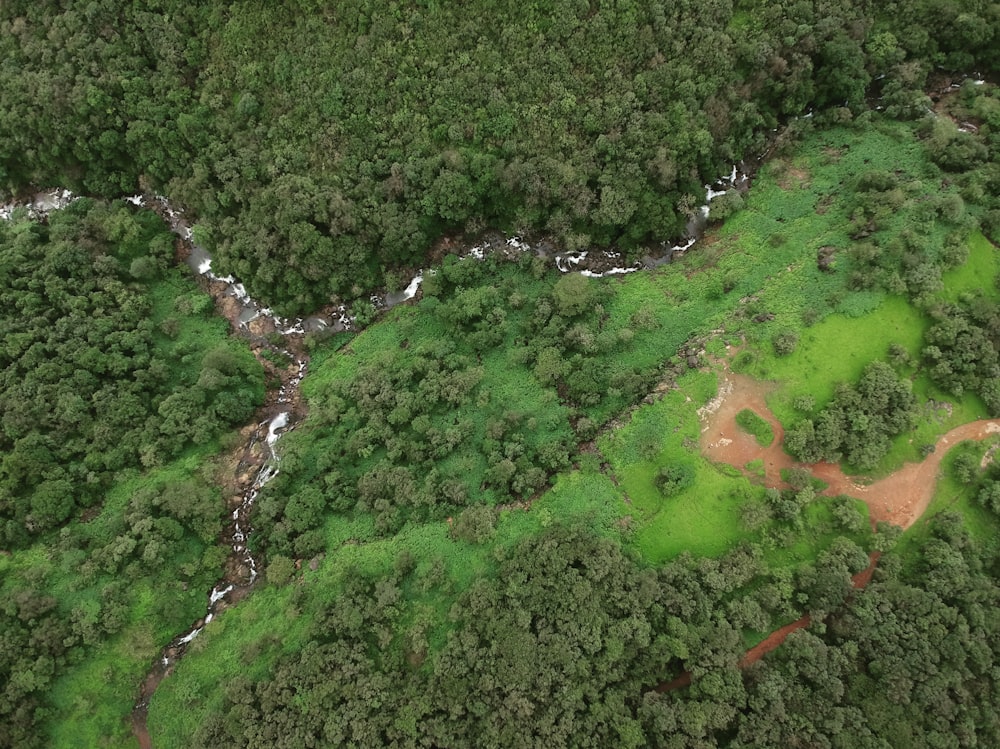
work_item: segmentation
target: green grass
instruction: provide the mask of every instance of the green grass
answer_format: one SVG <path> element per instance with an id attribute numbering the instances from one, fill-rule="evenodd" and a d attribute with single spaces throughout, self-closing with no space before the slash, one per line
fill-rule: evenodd
<path id="1" fill-rule="evenodd" d="M 405 594 L 410 619 L 420 616 L 433 622 L 427 637 L 432 647 L 441 646 L 452 626 L 447 616 L 454 599 L 478 577 L 494 573 L 497 548 L 508 548 L 552 523 L 579 523 L 606 536 L 620 533 L 624 505 L 609 478 L 597 472 L 579 471 L 561 476 L 554 487 L 534 503 L 529 511 L 514 509 L 501 511 L 494 537 L 487 544 L 471 544 L 452 538 L 446 521 L 409 526 L 396 536 L 377 539 L 369 517 L 331 518 L 326 526 L 329 549 L 316 572 L 303 569 L 289 586 L 260 585 L 251 597 L 216 618 L 194 642 L 172 676 L 161 684 L 150 706 L 149 727 L 158 747 L 189 747 L 192 734 L 223 697 L 218 687 L 242 675 L 260 679 L 279 655 L 302 648 L 311 612 L 335 600 L 345 576 L 361 573 L 376 574 L 390 569 L 403 552 L 414 555 L 417 579 L 440 568 L 439 582 L 428 588 L 410 587 Z M 275 623 L 280 623 L 281 637 L 275 636 Z"/>
<path id="2" fill-rule="evenodd" d="M 58 671 L 47 693 L 47 717 L 41 727 L 48 747 L 135 746 L 128 721 L 142 679 L 164 646 L 204 612 L 208 591 L 222 573 L 214 538 L 206 542 L 178 524 L 179 537 L 165 542 L 158 562 L 143 559 L 142 531 L 128 529 L 126 518 L 129 502 L 139 488 L 182 484 L 190 480 L 203 487 L 213 482 L 214 458 L 228 442 L 225 436 L 190 448 L 167 464 L 147 471 L 134 468 L 121 470 L 85 523 L 78 517 L 29 548 L 0 557 L 0 595 L 20 587 L 41 587 L 56 599 L 59 613 L 67 619 L 85 612 L 86 639 L 76 645 Z M 169 269 L 149 289 L 156 356 L 169 363 L 167 375 L 172 386 L 197 381 L 204 353 L 220 345 L 229 348 L 244 362 L 254 359 L 244 342 L 230 338 L 227 321 L 214 315 L 211 299 L 177 269 Z M 141 538 L 116 569 L 109 572 L 98 552 L 130 534 Z M 205 495 L 218 505 L 220 529 L 225 509 L 219 489 L 208 488 Z"/>
<path id="3" fill-rule="evenodd" d="M 204 543 L 190 535 L 174 546 L 174 553 L 161 567 L 151 570 L 140 568 L 139 576 L 126 580 L 122 630 L 87 649 L 78 651 L 78 658 L 55 679 L 49 692 L 53 712 L 48 722 L 48 746 L 61 747 L 133 745 L 127 720 L 138 694 L 138 685 L 164 646 L 203 613 L 208 591 L 219 574 L 218 568 L 203 565 Z M 57 598 L 61 609 L 67 612 L 75 608 L 100 610 L 103 590 L 121 579 L 97 569 L 86 568 L 87 555 L 55 551 L 51 545 L 42 543 L 7 558 L 0 557 L 0 573 L 11 585 L 29 571 L 33 577 L 46 570 L 46 590 Z M 75 532 L 99 547 L 121 533 L 120 519 L 132 494 L 142 485 L 184 481 L 200 473 L 220 447 L 215 443 L 192 450 L 168 465 L 141 475 L 134 471 L 113 485 L 99 514 L 87 524 L 73 524 Z"/>
<path id="4" fill-rule="evenodd" d="M 795 567 L 801 564 L 814 561 L 819 553 L 827 548 L 839 537 L 848 537 L 863 548 L 870 548 L 872 535 L 869 524 L 865 522 L 862 530 L 858 532 L 848 532 L 839 526 L 832 511 L 835 499 L 828 497 L 818 497 L 805 507 L 802 514 L 803 524 L 802 530 L 789 534 L 779 542 L 768 542 L 769 534 L 765 531 L 765 558 L 769 567 L 775 568 L 786 567 Z M 869 514 L 867 506 L 862 500 L 851 500 L 858 512 L 867 520 Z"/>
<path id="5" fill-rule="evenodd" d="M 668 392 L 660 401 L 635 411 L 630 422 L 600 438 L 597 444 L 610 463 L 620 489 L 628 499 L 635 529 L 634 544 L 644 558 L 654 563 L 673 558 L 685 551 L 698 555 L 717 556 L 748 535 L 739 527 L 739 497 L 741 492 L 755 492 L 747 480 L 723 467 L 714 466 L 699 455 L 698 440 L 700 429 L 696 409 L 716 393 L 717 381 L 713 373 L 690 372 L 679 380 L 678 389 Z M 676 495 L 664 498 L 654 484 L 656 472 L 662 466 L 677 463 L 689 464 L 695 471 L 695 485 Z"/>
<path id="6" fill-rule="evenodd" d="M 627 498 L 633 533 L 629 538 L 644 559 L 656 565 L 688 552 L 696 556 L 720 556 L 740 542 L 762 543 L 767 558 L 774 566 L 794 566 L 812 560 L 838 536 L 849 535 L 860 543 L 866 543 L 869 533 L 848 534 L 838 528 L 829 509 L 832 500 L 819 498 L 803 511 L 803 527 L 797 531 L 782 530 L 777 536 L 769 526 L 760 531 L 748 531 L 741 523 L 741 507 L 748 502 L 762 501 L 763 489 L 754 485 L 733 466 L 711 464 L 700 456 L 698 445 L 700 426 L 696 410 L 717 392 L 715 374 L 694 371 L 681 378 L 678 389 L 667 394 L 659 401 L 636 411 L 628 423 L 602 437 L 597 443 L 611 465 L 620 490 Z M 659 467 L 678 463 L 691 464 L 697 476 L 692 487 L 674 496 L 663 497 L 653 482 Z"/>
<path id="7" fill-rule="evenodd" d="M 720 556 L 737 543 L 752 537 L 740 527 L 740 500 L 736 486 L 748 483 L 746 479 L 735 477 L 723 468 L 713 466 L 699 457 L 696 464 L 695 486 L 679 495 L 658 500 L 658 494 L 646 488 L 646 484 L 652 485 L 653 472 L 634 467 L 622 485 L 633 499 L 634 504 L 646 514 L 645 526 L 635 535 L 635 543 L 642 556 L 650 562 L 659 563 L 675 558 L 686 551 L 696 556 Z"/>
<path id="8" fill-rule="evenodd" d="M 1000 288 L 997 287 L 996 280 L 1000 274 L 1000 253 L 981 232 L 977 231 L 968 239 L 969 255 L 965 263 L 943 274 L 944 289 L 938 297 L 956 303 L 965 293 L 982 293 L 987 299 L 1000 300 Z"/>
<path id="9" fill-rule="evenodd" d="M 735 418 L 736 423 L 749 434 L 753 436 L 761 446 L 766 447 L 770 446 L 774 440 L 774 433 L 772 427 L 768 422 L 755 412 L 749 409 L 744 409 L 739 412 Z"/>
<path id="10" fill-rule="evenodd" d="M 252 355 L 245 343 L 229 336 L 229 323 L 223 318 L 215 314 L 212 300 L 178 269 L 170 268 L 150 289 L 149 294 L 152 306 L 150 315 L 157 355 L 170 362 L 168 373 L 170 386 L 197 381 L 204 353 L 216 346 L 224 346 L 241 360 L 249 360 Z M 170 335 L 164 332 L 164 327 L 172 331 Z"/>
<path id="11" fill-rule="evenodd" d="M 781 383 L 768 397 L 768 404 L 777 418 L 785 425 L 814 414 L 832 399 L 837 384 L 855 382 L 868 362 L 887 359 L 891 344 L 899 344 L 914 361 L 919 361 L 924 334 L 931 324 L 930 318 L 902 297 L 872 294 L 868 303 L 869 311 L 856 317 L 836 312 L 812 326 L 799 329 L 799 341 L 795 352 L 777 357 L 768 345 L 757 346 L 737 360 L 738 368 L 758 378 Z M 905 372 L 912 375 L 913 390 L 922 406 L 915 429 L 894 439 L 891 451 L 871 474 L 882 475 L 896 469 L 905 462 L 919 461 L 921 446 L 934 443 L 940 435 L 957 425 L 988 416 L 985 407 L 978 397 L 969 393 L 957 397 L 936 387 L 924 373 L 911 367 Z M 970 254 L 968 263 L 945 274 L 941 299 L 955 300 L 965 293 L 978 289 L 995 298 L 998 293 L 992 281 L 997 271 L 997 252 L 980 233 L 969 239 Z M 796 404 L 804 396 L 811 398 L 815 405 L 809 409 L 796 408 Z M 934 404 L 950 403 L 950 414 Z"/>
<path id="12" fill-rule="evenodd" d="M 995 437 L 978 443 L 966 442 L 953 445 L 943 460 L 933 498 L 921 519 L 906 530 L 895 549 L 905 559 L 912 557 L 930 536 L 928 521 L 940 512 L 951 511 L 960 513 L 964 527 L 983 549 L 990 553 L 996 553 L 1000 544 L 1000 518 L 978 503 L 975 497 L 979 487 L 964 484 L 958 480 L 952 468 L 955 459 L 960 452 L 967 450 L 980 458 L 991 445 L 1000 444 L 1000 438 Z"/>
<path id="13" fill-rule="evenodd" d="M 224 695 L 221 687 L 233 679 L 242 676 L 253 679 L 263 679 L 279 654 L 301 647 L 303 631 L 309 621 L 293 603 L 295 591 L 293 585 L 280 588 L 260 586 L 246 601 L 215 618 L 191 644 L 185 657 L 177 664 L 175 672 L 161 683 L 151 703 L 148 718 L 148 727 L 156 747 L 189 746 L 192 737 L 209 712 L 221 704 Z"/>
<path id="14" fill-rule="evenodd" d="M 56 710 L 48 745 L 53 747 L 116 746 L 139 746 L 131 734 L 131 726 L 128 719 L 138 695 L 138 688 L 153 662 L 158 658 L 164 644 L 176 634 L 172 629 L 166 630 L 152 626 L 163 616 L 155 611 L 157 596 L 163 594 L 163 585 L 144 582 L 135 588 L 132 612 L 138 620 L 113 638 L 97 646 L 80 665 L 71 669 L 53 685 L 49 695 Z"/>
<path id="15" fill-rule="evenodd" d="M 771 353 L 769 347 L 762 347 L 745 371 L 759 379 L 782 383 L 769 397 L 768 404 L 779 421 L 787 425 L 804 415 L 793 405 L 800 396 L 812 396 L 817 410 L 832 400 L 837 383 L 855 383 L 866 365 L 877 359 L 885 360 L 891 343 L 901 344 L 913 358 L 918 356 L 929 320 L 902 297 L 886 297 L 873 312 L 857 319 L 833 313 L 821 322 L 800 331 L 798 347 L 793 353 L 780 357 Z"/>

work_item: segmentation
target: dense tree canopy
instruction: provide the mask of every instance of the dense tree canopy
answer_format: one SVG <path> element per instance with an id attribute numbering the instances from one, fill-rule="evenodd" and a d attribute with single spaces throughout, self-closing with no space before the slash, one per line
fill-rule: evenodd
<path id="1" fill-rule="evenodd" d="M 0 294 L 3 342 L 0 352 L 0 512 L 3 530 L 0 543 L 18 545 L 31 535 L 59 526 L 79 508 L 94 505 L 121 469 L 162 464 L 191 444 L 213 439 L 224 426 L 247 419 L 264 394 L 260 368 L 249 354 L 222 342 L 214 346 L 182 334 L 176 317 L 196 303 L 204 310 L 207 297 L 184 293 L 171 298 L 173 241 L 158 217 L 150 213 L 134 214 L 123 205 L 109 206 L 82 199 L 43 223 L 21 220 L 0 223 Z"/>
<path id="2" fill-rule="evenodd" d="M 787 432 L 784 446 L 801 461 L 812 462 L 822 460 L 837 461 L 843 458 L 849 463 L 860 468 L 871 468 L 888 452 L 890 438 L 907 430 L 914 422 L 916 401 L 909 382 L 899 377 L 888 364 L 876 361 L 868 364 L 856 386 L 844 384 L 838 386 L 834 400 L 813 419 L 804 419 Z"/>
<path id="3" fill-rule="evenodd" d="M 926 333 L 923 355 L 930 368 L 930 375 L 942 388 L 957 395 L 969 390 L 980 395 L 993 415 L 1000 415 L 1000 305 L 980 295 L 969 298 L 963 305 L 942 305 L 933 311 L 936 322 Z"/>
<path id="4" fill-rule="evenodd" d="M 886 92 L 902 103 L 919 91 L 930 63 L 961 69 L 996 64 L 997 5 L 984 2 L 907 2 L 876 9 L 856 0 L 801 2 L 554 3 L 401 4 L 386 2 L 192 4 L 164 0 L 139 7 L 108 1 L 84 3 L 7 2 L 0 12 L 0 55 L 4 61 L 0 103 L 0 179 L 10 185 L 58 181 L 90 193 L 113 195 L 149 188 L 163 191 L 198 215 L 221 270 L 238 274 L 255 294 L 290 310 L 317 307 L 334 294 L 355 296 L 380 281 L 383 267 L 416 262 L 441 232 L 474 231 L 490 224 L 545 231 L 570 248 L 668 239 L 678 234 L 703 197 L 703 184 L 763 149 L 767 132 L 785 118 L 828 106 L 860 113 L 871 77 L 888 73 Z"/>
<path id="5" fill-rule="evenodd" d="M 425 630 L 408 628 L 406 589 L 416 581 L 405 562 L 383 577 L 348 574 L 345 592 L 311 626 L 310 643 L 302 652 L 282 657 L 265 680 L 243 679 L 227 688 L 224 711 L 201 728 L 197 742 L 206 745 L 277 746 L 356 744 L 360 746 L 608 746 L 728 747 L 793 746 L 856 747 L 993 745 L 1000 737 L 995 711 L 1000 635 L 993 609 L 1000 601 L 1000 589 L 988 570 L 995 561 L 968 538 L 956 516 L 944 516 L 917 555 L 915 567 L 904 574 L 897 558 L 883 557 L 875 581 L 864 592 L 851 592 L 851 575 L 868 564 L 867 554 L 848 542 L 837 543 L 791 585 L 779 575 L 746 585 L 762 572 L 761 558 L 745 548 L 719 561 L 681 559 L 657 571 L 639 569 L 615 545 L 580 532 L 555 529 L 523 543 L 499 565 L 498 575 L 480 580 L 453 606 L 454 627 L 442 648 L 429 650 Z M 832 611 L 825 625 L 794 633 L 780 650 L 741 672 L 735 665 L 743 646 L 735 625 L 743 612 L 786 606 L 788 600 L 810 601 L 814 612 Z M 649 689 L 681 668 L 691 669 L 693 686 L 659 694 Z"/>
<path id="6" fill-rule="evenodd" d="M 868 527 L 848 499 L 817 508 L 815 487 L 798 475 L 786 491 L 745 489 L 725 498 L 756 538 L 710 560 L 681 556 L 654 568 L 625 550 L 632 517 L 621 516 L 611 537 L 537 513 L 539 532 L 514 531 L 500 519 L 529 502 L 574 460 L 590 466 L 572 479 L 615 482 L 590 439 L 662 379 L 671 350 L 635 355 L 661 321 L 645 307 L 616 319 L 614 291 L 576 274 L 546 278 L 543 264 L 525 255 L 518 263 L 445 260 L 425 275 L 422 301 L 373 333 L 388 342 L 366 359 L 349 346 L 308 392 L 310 419 L 286 439 L 278 476 L 261 492 L 251 540 L 294 637 L 285 642 L 266 617 L 225 643 L 246 671 L 208 696 L 190 743 L 208 746 L 477 746 L 848 747 L 1000 745 L 996 552 L 945 514 L 920 531 L 901 558 L 887 554 L 867 591 L 852 588 L 869 550 L 838 534 Z M 988 0 L 731 0 L 408 3 L 380 0 L 215 3 L 11 0 L 0 5 L 0 192 L 56 183 L 95 197 L 159 191 L 189 212 L 219 271 L 239 275 L 254 295 L 284 311 L 312 310 L 339 295 L 374 316 L 366 295 L 376 284 L 398 285 L 401 266 L 429 267 L 427 251 L 442 235 L 500 229 L 543 233 L 567 249 L 616 246 L 628 252 L 678 236 L 698 213 L 708 181 L 790 139 L 771 135 L 834 122 L 876 123 L 883 116 L 916 120 L 926 174 L 863 168 L 835 188 L 851 201 L 836 237 L 853 290 L 899 292 L 932 316 L 920 363 L 950 393 L 977 392 L 995 413 L 1000 408 L 997 307 L 984 293 L 941 302 L 946 270 L 962 265 L 973 228 L 1000 239 L 1000 100 L 995 87 L 967 84 L 938 112 L 924 89 L 938 70 L 994 72 L 1000 62 L 1000 6 Z M 0 748 L 44 746 L 51 725 L 98 706 L 77 695 L 57 706 L 60 678 L 113 682 L 113 659 L 134 645 L 153 654 L 198 614 L 228 552 L 217 539 L 223 502 L 211 468 L 178 468 L 179 458 L 247 419 L 263 398 L 263 377 L 252 356 L 206 320 L 211 302 L 177 277 L 171 237 L 153 214 L 84 199 L 40 222 L 18 215 L 0 231 Z M 819 412 L 786 431 L 787 447 L 799 457 L 873 466 L 914 419 L 913 390 L 890 366 L 876 361 Z M 952 469 L 989 530 L 1000 507 L 998 472 L 968 450 Z M 760 664 L 740 668 L 747 643 L 808 612 L 813 624 Z M 689 491 L 704 467 L 690 454 L 648 476 L 668 503 Z M 433 555 L 438 548 L 475 562 L 457 585 Z M 777 354 L 792 357 L 801 342 L 793 329 L 767 330 Z M 113 699 L 132 705 L 138 668 L 130 664 Z M 734 191 L 719 200 L 716 218 L 740 211 L 745 200 Z M 732 291 L 740 280 L 720 273 L 713 301 Z M 652 461 L 664 444 L 658 430 L 640 451 Z M 219 617 L 200 642 L 213 641 L 232 619 Z M 102 737 L 110 745 L 125 730 L 119 715 Z M 815 514 L 819 541 L 796 536 Z M 765 325 L 776 316 L 762 309 L 745 316 Z M 359 554 L 337 555 L 332 537 Z M 700 342 L 684 359 L 698 367 Z M 318 577 L 299 574 L 306 558 Z"/>
<path id="7" fill-rule="evenodd" d="M 284 471 L 263 490 L 259 511 L 261 535 L 274 552 L 304 556 L 320 552 L 324 539 L 319 529 L 331 511 L 371 513 L 381 533 L 397 532 L 406 522 L 445 517 L 471 505 L 493 505 L 529 498 L 545 487 L 550 476 L 567 467 L 574 445 L 593 436 L 603 416 L 639 399 L 658 372 L 622 361 L 634 348 L 635 332 L 611 326 L 601 301 L 608 299 L 609 289 L 581 275 L 544 276 L 537 260 L 522 255 L 517 266 L 495 255 L 481 262 L 448 258 L 440 270 L 425 280 L 424 297 L 416 310 L 406 310 L 382 331 L 399 342 L 360 354 L 345 348 L 331 378 L 309 391 L 311 404 L 310 422 L 284 442 Z"/>
<path id="8" fill-rule="evenodd" d="M 90 656 L 141 619 L 146 634 L 130 644 L 138 653 L 149 652 L 149 633 L 187 625 L 193 605 L 203 606 L 200 588 L 216 578 L 226 551 L 216 547 L 224 507 L 220 490 L 209 483 L 211 464 L 196 473 L 173 459 L 195 447 L 205 461 L 209 446 L 229 426 L 245 421 L 263 399 L 263 371 L 248 350 L 227 338 L 227 324 L 211 317 L 212 299 L 172 267 L 174 239 L 156 214 L 83 198 L 41 220 L 31 220 L 23 210 L 0 224 L 0 441 L 0 628 L 5 633 L 0 648 L 0 747 L 48 746 L 46 733 L 53 708 L 52 690 Z M 131 705 L 134 666 L 117 662 L 101 671 L 101 681 Z M 124 727 L 112 723 L 109 735 L 118 736 Z"/>

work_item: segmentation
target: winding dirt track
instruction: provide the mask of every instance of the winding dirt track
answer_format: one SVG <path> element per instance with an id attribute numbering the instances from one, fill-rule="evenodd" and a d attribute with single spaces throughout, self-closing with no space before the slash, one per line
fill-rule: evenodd
<path id="1" fill-rule="evenodd" d="M 950 447 L 964 440 L 981 440 L 991 435 L 1000 434 L 1000 420 L 978 420 L 952 429 L 938 440 L 932 453 L 921 462 L 907 464 L 887 477 L 865 486 L 845 475 L 838 464 L 825 463 L 805 464 L 797 463 L 782 449 L 784 430 L 766 404 L 766 397 L 776 386 L 727 371 L 717 396 L 699 412 L 702 420 L 701 452 L 711 460 L 729 464 L 745 472 L 747 462 L 763 459 L 765 472 L 764 482 L 767 487 L 786 488 L 781 476 L 781 469 L 803 467 L 828 484 L 823 494 L 833 496 L 844 494 L 862 500 L 868 505 L 872 526 L 881 520 L 906 528 L 913 525 L 925 512 L 933 496 L 941 461 Z M 790 633 L 810 625 L 812 619 L 807 614 L 773 632 L 741 657 L 739 667 L 748 667 L 782 644 Z M 776 435 L 773 443 L 765 449 L 735 423 L 736 414 L 747 407 L 768 421 Z M 869 566 L 852 578 L 853 588 L 861 590 L 870 582 L 880 555 L 873 551 Z M 653 689 L 662 693 L 689 686 L 693 677 L 688 670 L 669 681 L 662 682 Z"/>
<path id="2" fill-rule="evenodd" d="M 745 464 L 756 459 L 763 459 L 765 472 L 764 482 L 767 487 L 784 487 L 780 473 L 783 468 L 803 467 L 829 485 L 822 493 L 829 496 L 844 494 L 864 501 L 868 506 L 872 523 L 886 521 L 906 529 L 915 523 L 925 512 L 933 496 L 940 462 L 950 447 L 964 440 L 981 440 L 993 434 L 1000 434 L 1000 420 L 979 420 L 956 427 L 941 437 L 930 455 L 919 463 L 908 463 L 890 475 L 868 485 L 861 484 L 844 474 L 839 465 L 828 463 L 803 464 L 795 462 L 782 448 L 784 430 L 766 405 L 765 398 L 774 386 L 755 381 L 748 377 L 727 372 L 718 396 L 701 411 L 703 424 L 701 438 L 701 451 L 710 460 L 727 463 L 745 471 Z M 775 433 L 775 440 L 769 448 L 761 448 L 753 437 L 736 426 L 735 417 L 744 408 L 750 408 L 768 421 Z"/>
<path id="3" fill-rule="evenodd" d="M 808 614 L 774 631 L 759 643 L 745 652 L 738 662 L 740 668 L 746 668 L 755 663 L 781 645 L 792 632 L 810 626 L 811 618 Z M 864 589 L 871 580 L 881 553 L 876 551 L 871 553 L 869 566 L 852 577 L 852 585 L 854 589 L 859 590 Z M 691 685 L 692 675 L 690 671 L 686 671 L 669 681 L 662 682 L 653 689 L 660 694 Z"/>

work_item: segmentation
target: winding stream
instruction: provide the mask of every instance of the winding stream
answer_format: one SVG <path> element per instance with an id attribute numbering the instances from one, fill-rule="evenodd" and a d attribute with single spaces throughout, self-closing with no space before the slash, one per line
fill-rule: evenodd
<path id="1" fill-rule="evenodd" d="M 152 206 L 142 195 L 126 199 L 133 205 L 153 208 L 165 219 L 188 251 L 187 260 L 193 271 L 208 281 L 209 290 L 217 305 L 236 330 L 252 340 L 257 351 L 266 348 L 286 356 L 294 364 L 277 372 L 281 385 L 275 397 L 260 410 L 256 426 L 245 430 L 247 438 L 235 461 L 235 493 L 230 502 L 230 521 L 222 536 L 230 550 L 223 576 L 207 595 L 205 613 L 168 644 L 141 684 L 140 695 L 132 714 L 133 731 L 141 747 L 152 747 L 145 723 L 150 699 L 163 678 L 169 675 L 188 647 L 220 611 L 242 599 L 251 589 L 259 575 L 258 564 L 247 545 L 251 532 L 250 517 L 259 492 L 279 471 L 280 458 L 275 446 L 280 436 L 294 427 L 300 384 L 309 364 L 306 358 L 291 352 L 302 333 L 327 327 L 344 329 L 351 323 L 343 314 L 336 322 L 320 316 L 290 321 L 276 315 L 250 297 L 243 286 L 232 277 L 219 277 L 211 272 L 211 257 L 192 242 L 192 234 L 182 215 L 163 198 L 154 198 Z M 28 201 L 0 205 L 0 219 L 8 220 L 17 209 L 25 208 L 32 219 L 43 219 L 52 211 L 67 207 L 76 197 L 67 190 L 57 189 L 35 193 Z M 259 320 L 280 333 L 290 348 L 275 346 L 253 331 L 251 323 Z"/>
<path id="2" fill-rule="evenodd" d="M 146 722 L 150 700 L 162 679 L 169 675 L 188 647 L 220 611 L 238 602 L 250 592 L 259 575 L 258 564 L 247 544 L 251 531 L 251 514 L 260 490 L 279 473 L 280 458 L 276 445 L 281 435 L 294 428 L 299 401 L 299 387 L 308 367 L 308 359 L 302 354 L 292 353 L 302 333 L 325 329 L 343 330 L 351 325 L 342 308 L 336 321 L 321 315 L 290 320 L 278 316 L 249 296 L 244 286 L 232 277 L 220 277 L 212 272 L 210 254 L 193 242 L 192 233 L 181 212 L 171 207 L 166 198 L 156 197 L 150 201 L 141 195 L 126 199 L 134 205 L 150 207 L 164 217 L 187 251 L 186 262 L 195 273 L 205 279 L 218 308 L 238 332 L 251 339 L 257 350 L 266 349 L 286 356 L 293 364 L 277 373 L 281 381 L 276 397 L 259 411 L 259 422 L 249 432 L 235 465 L 236 492 L 230 502 L 230 521 L 223 536 L 230 549 L 223 576 L 208 594 L 205 614 L 169 643 L 142 683 L 132 716 L 133 731 L 142 748 L 151 747 Z M 283 346 L 271 343 L 259 333 L 267 330 L 281 334 Z"/>

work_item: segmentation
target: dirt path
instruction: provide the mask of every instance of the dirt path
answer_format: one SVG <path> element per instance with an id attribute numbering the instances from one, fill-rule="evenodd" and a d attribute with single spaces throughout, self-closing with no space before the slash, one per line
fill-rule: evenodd
<path id="1" fill-rule="evenodd" d="M 797 630 L 806 627 L 811 623 L 811 618 L 808 614 L 799 619 L 773 632 L 766 638 L 745 653 L 738 663 L 741 668 L 745 668 L 760 660 L 763 656 L 772 651 L 784 642 L 788 635 Z M 880 556 L 880 552 L 871 552 L 869 566 L 852 577 L 852 585 L 855 590 L 863 590 L 871 580 Z"/>
<path id="2" fill-rule="evenodd" d="M 747 668 L 781 645 L 792 632 L 810 626 L 811 618 L 808 614 L 774 631 L 759 643 L 745 652 L 738 662 L 740 669 Z M 852 585 L 855 590 L 862 590 L 868 585 L 873 575 L 881 554 L 880 552 L 872 552 L 870 556 L 870 563 L 868 567 L 852 577 Z M 690 671 L 685 671 L 670 681 L 662 682 L 653 689 L 657 692 L 663 693 L 688 686 L 692 683 L 692 676 Z"/>
<path id="3" fill-rule="evenodd" d="M 828 484 L 823 494 L 833 496 L 843 494 L 860 499 L 868 505 L 872 525 L 882 520 L 908 529 L 923 515 L 933 497 L 941 461 L 951 446 L 965 440 L 981 440 L 1000 433 L 1000 420 L 979 420 L 956 427 L 939 438 L 932 453 L 919 463 L 908 463 L 890 475 L 867 486 L 858 483 L 845 475 L 838 464 L 825 463 L 807 464 L 797 463 L 782 449 L 784 430 L 766 404 L 766 397 L 777 386 L 730 372 L 727 367 L 718 395 L 698 412 L 702 422 L 701 451 L 710 460 L 727 463 L 747 473 L 746 464 L 760 458 L 764 465 L 764 482 L 767 487 L 787 488 L 780 475 L 783 468 L 803 467 Z M 781 645 L 792 632 L 810 625 L 812 619 L 806 615 L 773 632 L 743 655 L 739 662 L 740 668 L 748 667 Z M 735 419 L 737 414 L 747 407 L 766 419 L 774 431 L 775 438 L 770 447 L 761 447 L 754 437 L 737 426 Z M 867 586 L 873 576 L 880 554 L 873 551 L 869 566 L 852 578 L 853 587 L 860 590 Z M 662 693 L 691 685 L 691 673 L 686 671 L 673 679 L 656 685 L 655 691 Z"/>
<path id="4" fill-rule="evenodd" d="M 745 472 L 747 462 L 763 459 L 765 472 L 764 482 L 767 487 L 785 488 L 780 470 L 802 466 L 829 485 L 822 493 L 829 496 L 844 494 L 864 501 L 868 506 L 872 523 L 886 521 L 906 529 L 918 520 L 926 510 L 933 496 L 941 461 L 950 447 L 964 440 L 981 440 L 993 434 L 1000 434 L 1000 420 L 979 420 L 954 428 L 939 439 L 933 452 L 920 463 L 908 463 L 890 475 L 866 486 L 844 474 L 838 464 L 824 463 L 807 464 L 797 463 L 782 449 L 783 429 L 766 405 L 766 397 L 776 386 L 726 371 L 718 396 L 699 412 L 702 418 L 701 450 L 711 460 L 730 464 Z M 768 421 L 775 433 L 775 440 L 769 448 L 762 448 L 753 436 L 746 433 L 735 422 L 736 414 L 747 407 Z"/>

